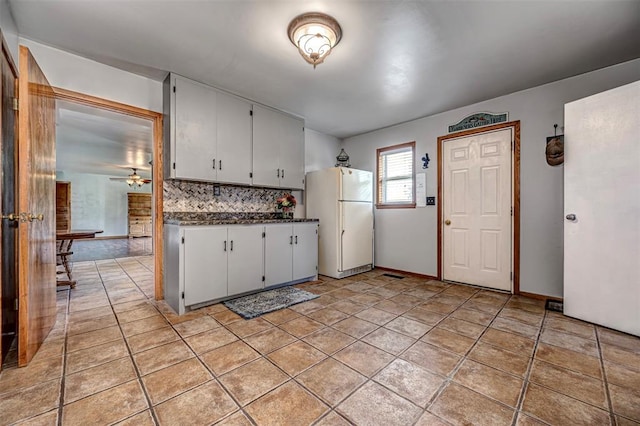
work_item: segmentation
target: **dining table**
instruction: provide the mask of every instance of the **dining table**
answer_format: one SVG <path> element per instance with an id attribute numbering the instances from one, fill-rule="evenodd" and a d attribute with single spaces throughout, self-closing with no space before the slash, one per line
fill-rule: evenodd
<path id="1" fill-rule="evenodd" d="M 95 238 L 96 234 L 103 233 L 103 230 L 97 229 L 77 229 L 73 230 L 64 230 L 56 232 L 56 262 L 57 266 L 62 266 L 63 270 L 57 272 L 66 275 L 66 279 L 57 279 L 57 286 L 70 286 L 71 289 L 75 288 L 76 282 L 72 276 L 73 268 L 72 257 L 73 253 L 72 248 L 74 241 L 80 239 L 88 239 Z"/>

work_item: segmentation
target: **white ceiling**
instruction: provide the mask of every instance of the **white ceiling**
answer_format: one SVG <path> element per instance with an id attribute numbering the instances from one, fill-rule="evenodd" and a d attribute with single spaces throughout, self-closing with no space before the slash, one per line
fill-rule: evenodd
<path id="1" fill-rule="evenodd" d="M 149 162 L 152 158 L 153 133 L 151 121 L 65 101 L 56 101 L 57 114 L 56 121 L 56 171 L 110 175 L 114 177 L 126 177 L 133 172 L 131 168 L 138 167 L 138 174 L 144 178 L 151 178 Z"/>
<path id="2" fill-rule="evenodd" d="M 250 0 L 236 1 L 104 0 L 28 1 L 10 0 L 10 6 L 21 36 L 159 80 L 170 71 L 222 88 L 259 102 L 305 117 L 308 127 L 340 138 L 433 114 L 640 57 L 640 0 L 504 1 L 312 1 Z M 322 11 L 335 17 L 343 28 L 343 39 L 317 70 L 305 62 L 287 39 L 286 28 L 292 18 L 306 11 Z"/>

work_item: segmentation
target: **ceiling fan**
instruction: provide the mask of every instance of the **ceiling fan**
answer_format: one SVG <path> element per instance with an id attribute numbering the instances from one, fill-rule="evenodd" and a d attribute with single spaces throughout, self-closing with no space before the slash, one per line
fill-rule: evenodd
<path id="1" fill-rule="evenodd" d="M 110 180 L 119 181 L 124 181 L 131 187 L 140 187 L 153 181 L 152 180 L 143 178 L 137 174 L 137 168 L 132 168 L 133 173 L 129 175 L 125 178 L 126 177 L 118 178 L 110 178 Z"/>

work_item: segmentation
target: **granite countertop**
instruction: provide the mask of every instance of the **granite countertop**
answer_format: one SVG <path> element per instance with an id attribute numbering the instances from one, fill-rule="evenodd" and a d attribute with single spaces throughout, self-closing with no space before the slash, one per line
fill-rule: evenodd
<path id="1" fill-rule="evenodd" d="M 164 224 L 187 225 L 220 225 L 243 224 L 277 223 L 312 222 L 318 222 L 320 219 L 306 219 L 302 218 L 284 219 L 276 212 L 231 213 L 211 212 L 164 212 Z"/>

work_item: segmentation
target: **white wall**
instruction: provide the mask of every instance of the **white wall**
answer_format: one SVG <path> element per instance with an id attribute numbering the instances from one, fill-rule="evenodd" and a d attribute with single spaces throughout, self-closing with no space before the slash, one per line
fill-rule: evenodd
<path id="1" fill-rule="evenodd" d="M 19 51 L 18 46 L 18 34 L 17 27 L 8 4 L 8 0 L 0 0 L 0 28 L 4 37 L 13 60 L 16 65 L 18 64 L 18 55 Z"/>
<path id="2" fill-rule="evenodd" d="M 27 46 L 52 86 L 66 89 L 162 113 L 162 83 L 88 59 L 20 37 L 20 44 Z"/>
<path id="3" fill-rule="evenodd" d="M 340 150 L 341 140 L 335 137 L 321 133 L 317 131 L 306 128 L 305 131 L 305 173 L 326 168 L 333 167 L 336 162 L 336 157 Z"/>
<path id="4" fill-rule="evenodd" d="M 545 160 L 545 144 L 547 136 L 553 135 L 553 124 L 559 124 L 559 135 L 563 130 L 563 109 L 565 103 L 640 79 L 640 59 L 629 62 L 505 96 L 384 129 L 345 139 L 342 145 L 351 157 L 352 167 L 375 171 L 375 152 L 377 148 L 410 141 L 416 141 L 416 171 L 422 172 L 420 158 L 427 152 L 432 160 L 427 171 L 427 196 L 437 196 L 437 136 L 447 135 L 447 126 L 474 112 L 509 112 L 509 120 L 521 120 L 521 246 L 520 291 L 561 297 L 563 293 L 563 167 L 549 167 Z M 423 208 L 376 210 L 376 265 L 430 275 L 437 275 L 437 205 Z"/>
<path id="5" fill-rule="evenodd" d="M 146 185 L 135 190 L 131 189 L 124 181 L 111 181 L 107 175 L 85 174 L 66 172 L 57 172 L 56 177 L 57 181 L 71 181 L 71 229 L 101 229 L 105 232 L 98 237 L 115 236 L 124 236 L 128 235 L 127 222 L 128 205 L 127 192 L 151 192 L 151 185 Z"/>
<path id="6" fill-rule="evenodd" d="M 341 139 L 328 135 L 319 132 L 305 127 L 305 173 L 326 168 L 333 167 L 336 162 L 336 157 L 340 150 Z M 306 217 L 305 196 L 301 191 L 294 191 L 293 194 L 298 201 L 294 217 Z"/>

